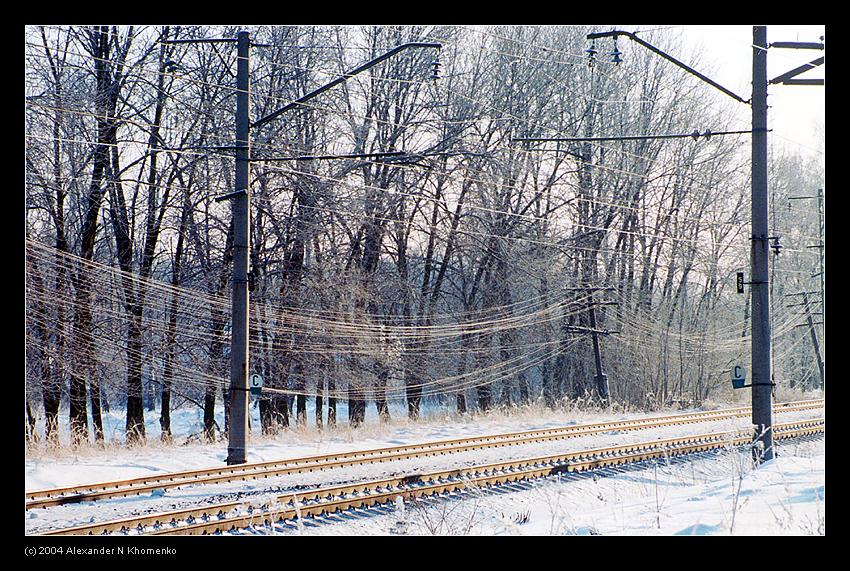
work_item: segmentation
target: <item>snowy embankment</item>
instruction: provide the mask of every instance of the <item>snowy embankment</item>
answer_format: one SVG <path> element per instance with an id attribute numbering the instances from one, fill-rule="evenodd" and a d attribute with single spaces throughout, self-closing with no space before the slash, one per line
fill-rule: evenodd
<path id="1" fill-rule="evenodd" d="M 367 412 L 366 423 L 355 431 L 347 427 L 343 419 L 335 429 L 317 430 L 314 426 L 289 430 L 275 436 L 259 435 L 259 418 L 256 408 L 251 408 L 252 433 L 248 453 L 248 462 L 258 462 L 305 456 L 527 430 L 542 429 L 598 422 L 653 417 L 690 411 L 674 411 L 624 414 L 582 411 L 556 412 L 547 409 L 519 412 L 514 414 L 497 412 L 461 418 L 432 413 L 417 422 L 408 421 L 406 407 L 391 407 L 392 421 L 385 425 L 379 424 L 371 406 Z M 130 449 L 123 445 L 123 417 L 116 413 L 103 416 L 107 442 L 104 447 L 86 446 L 74 449 L 67 444 L 69 440 L 66 414 L 61 418 L 62 446 L 58 449 L 48 449 L 38 446 L 29 449 L 25 463 L 25 489 L 30 490 L 152 475 L 157 473 L 223 466 L 227 455 L 227 441 L 222 439 L 212 444 L 203 443 L 196 436 L 202 432 L 203 423 L 202 410 L 193 408 L 172 411 L 172 427 L 175 445 L 168 446 L 160 442 L 159 417 L 156 413 L 146 415 L 147 444 Z M 219 407 L 216 417 L 219 426 L 223 425 L 223 407 Z M 347 409 L 342 405 L 338 412 L 338 418 L 347 419 Z M 308 409 L 308 418 L 312 420 L 313 411 Z"/>
<path id="2" fill-rule="evenodd" d="M 399 501 L 383 514 L 368 518 L 333 516 L 320 523 L 307 521 L 306 525 L 276 526 L 274 533 L 313 535 L 665 535 L 823 535 L 825 530 L 824 447 L 821 441 L 783 446 L 784 454 L 754 470 L 745 455 L 727 452 L 717 457 L 689 462 L 651 464 L 641 469 L 620 470 L 600 476 L 588 475 L 556 481 L 541 481 L 513 493 L 470 493 L 454 499 L 406 503 Z"/>
<path id="3" fill-rule="evenodd" d="M 580 478 L 564 482 L 535 484 L 532 489 L 506 494 L 484 494 L 455 502 L 437 502 L 432 507 L 415 506 L 386 508 L 393 513 L 366 518 L 341 519 L 332 525 L 310 525 L 278 529 L 279 533 L 358 534 L 406 533 L 535 534 L 593 533 L 728 534 L 822 533 L 824 492 L 823 441 L 803 444 L 783 444 L 778 459 L 754 471 L 732 451 L 717 459 L 669 465 L 660 464 L 651 471 L 625 472 L 598 478 Z M 490 449 L 459 457 L 446 456 L 275 478 L 263 483 L 245 482 L 170 490 L 164 494 L 65 506 L 29 512 L 25 523 L 27 533 L 154 510 L 164 510 L 234 497 L 254 498 L 292 488 L 379 477 L 384 474 L 434 470 L 460 463 L 466 465 L 677 436 L 741 428 L 748 418 L 632 432 L 617 432 L 525 446 Z M 414 424 L 396 416 L 391 424 L 370 423 L 355 432 L 348 429 L 288 431 L 276 437 L 253 436 L 248 450 L 251 462 L 488 434 L 667 414 L 558 413 L 539 411 L 515 415 L 491 415 L 464 420 L 435 419 Z M 33 450 L 25 461 L 26 490 L 151 475 L 172 471 L 223 466 L 227 441 L 210 444 L 197 443 L 167 447 L 156 442 L 151 433 L 150 444 L 132 449 L 109 443 L 105 450 L 90 448 L 53 451 Z M 179 416 L 175 414 L 175 434 L 191 434 L 198 419 Z M 820 410 L 777 415 L 777 423 L 822 415 Z"/>

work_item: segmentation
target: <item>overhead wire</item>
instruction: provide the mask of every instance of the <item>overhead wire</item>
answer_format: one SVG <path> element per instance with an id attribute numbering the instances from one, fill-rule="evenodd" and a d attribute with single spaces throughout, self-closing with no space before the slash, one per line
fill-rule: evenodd
<path id="1" fill-rule="evenodd" d="M 502 212 L 502 214 L 508 214 L 506 212 Z M 311 174 L 313 173 L 308 173 Z M 141 144 L 140 142 L 139 144 Z"/>

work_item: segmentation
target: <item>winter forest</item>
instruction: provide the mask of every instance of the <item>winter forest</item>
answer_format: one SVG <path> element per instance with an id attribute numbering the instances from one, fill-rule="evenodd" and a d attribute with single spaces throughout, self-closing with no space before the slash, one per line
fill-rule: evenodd
<path id="1" fill-rule="evenodd" d="M 587 41 L 590 26 L 250 26 L 250 114 L 253 121 L 406 42 L 440 42 L 441 49 L 408 49 L 258 127 L 250 134 L 249 373 L 263 375 L 257 432 L 363 426 L 368 414 L 388 423 L 401 409 L 411 421 L 430 413 L 473 415 L 524 407 L 600 407 L 647 411 L 734 399 L 729 368 L 750 359 L 749 295 L 736 292 L 737 271 L 750 278 L 750 136 L 710 134 L 750 129 L 747 109 L 659 57 L 624 41 Z M 124 442 L 146 441 L 145 421 L 158 419 L 163 441 L 171 441 L 171 411 L 188 407 L 203 411 L 203 439 L 218 440 L 229 428 L 214 417 L 217 405 L 229 409 L 230 304 L 234 232 L 230 201 L 216 199 L 233 191 L 237 52 L 231 44 L 175 43 L 171 40 L 232 37 L 242 28 L 199 26 L 29 26 L 25 28 L 25 431 L 31 442 L 58 443 L 62 425 L 76 444 L 104 441 L 103 414 L 118 410 L 126 417 Z M 823 389 L 823 156 L 773 136 L 770 140 L 770 228 L 775 240 L 770 261 L 774 380 L 781 395 L 802 394 Z M 640 36 L 709 75 L 711 59 L 689 46 L 677 29 L 646 31 Z M 644 134 L 693 136 L 619 139 Z"/>

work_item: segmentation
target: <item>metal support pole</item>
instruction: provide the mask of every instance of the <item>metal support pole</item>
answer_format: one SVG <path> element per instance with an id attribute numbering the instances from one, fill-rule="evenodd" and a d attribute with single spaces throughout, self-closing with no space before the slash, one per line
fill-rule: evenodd
<path id="1" fill-rule="evenodd" d="M 232 199 L 231 204 L 234 229 L 232 287 L 232 303 L 230 391 L 230 414 L 227 465 L 246 463 L 248 428 L 248 287 L 247 283 L 250 221 L 249 160 L 250 151 L 249 132 L 249 54 L 250 42 L 249 31 L 239 31 L 237 37 L 236 169 L 235 184 L 236 191 L 245 191 Z"/>
<path id="2" fill-rule="evenodd" d="M 754 427 L 753 457 L 758 462 L 770 460 L 774 457 L 772 427 L 772 380 L 770 376 L 771 350 L 768 256 L 768 175 L 767 152 L 767 34 L 765 26 L 753 26 L 752 126 L 752 235 L 751 239 L 752 309 L 752 420 Z"/>
<path id="3" fill-rule="evenodd" d="M 603 372 L 600 346 L 596 322 L 595 305 L 592 296 L 594 292 L 588 291 L 591 297 L 589 308 L 589 324 L 592 330 L 592 338 L 594 353 L 596 373 L 595 382 L 596 380 L 596 389 L 605 407 L 609 404 L 609 388 L 607 375 Z"/>
<path id="4" fill-rule="evenodd" d="M 825 359 L 825 327 L 826 313 L 825 290 L 825 268 L 824 264 L 825 258 L 824 208 L 824 193 L 823 188 L 818 188 L 817 197 L 818 195 L 819 243 L 820 297 L 823 316 L 824 346 L 822 350 L 821 363 L 821 390 L 825 390 L 825 370 L 823 362 Z"/>
<path id="5" fill-rule="evenodd" d="M 807 292 L 802 292 L 804 306 L 806 311 L 807 323 L 812 341 L 818 367 L 819 371 L 819 385 L 822 390 L 825 383 L 825 373 L 824 364 L 817 335 L 815 330 L 814 323 L 811 312 Z"/>

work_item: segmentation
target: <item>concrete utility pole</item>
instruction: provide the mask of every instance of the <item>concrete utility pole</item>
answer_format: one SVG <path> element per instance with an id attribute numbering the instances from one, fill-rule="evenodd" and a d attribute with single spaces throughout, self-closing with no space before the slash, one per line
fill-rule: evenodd
<path id="1" fill-rule="evenodd" d="M 250 37 L 248 31 L 239 31 L 237 35 L 237 59 L 236 150 L 235 194 L 231 202 L 234 231 L 233 253 L 230 393 L 230 407 L 231 411 L 228 436 L 228 455 L 226 461 L 228 465 L 245 463 L 248 431 L 248 313 L 249 297 L 247 276 L 249 259 L 250 223 L 249 165 L 250 147 L 249 134 L 250 126 L 249 113 L 250 95 L 249 91 Z"/>
<path id="2" fill-rule="evenodd" d="M 765 26 L 753 26 L 752 130 L 751 218 L 752 222 L 751 251 L 752 338 L 751 342 L 752 362 L 752 420 L 754 427 L 754 457 L 757 461 L 770 460 L 774 457 L 772 426 L 772 380 L 770 376 L 771 350 L 770 310 L 768 264 L 768 183 L 767 142 L 767 34 Z"/>
<path id="3" fill-rule="evenodd" d="M 248 280 L 250 237 L 250 161 L 257 160 L 334 159 L 339 158 L 397 156 L 406 154 L 398 151 L 366 154 L 271 158 L 252 158 L 250 150 L 250 131 L 265 124 L 288 110 L 296 109 L 303 103 L 406 49 L 415 48 L 441 48 L 442 44 L 433 42 L 409 42 L 396 47 L 295 100 L 251 124 L 250 119 L 250 47 L 272 47 L 267 44 L 251 43 L 249 31 L 239 31 L 235 38 L 209 38 L 174 40 L 164 40 L 168 44 L 231 43 L 237 43 L 237 67 L 236 146 L 208 147 L 194 147 L 199 149 L 218 150 L 235 150 L 236 167 L 234 191 L 214 198 L 218 202 L 231 199 L 231 209 L 234 228 L 232 284 L 230 375 L 230 405 L 227 465 L 247 463 L 248 416 L 249 322 L 249 301 Z M 435 61 L 434 80 L 438 77 L 436 69 L 440 65 Z"/>
<path id="4" fill-rule="evenodd" d="M 595 380 L 596 384 L 596 389 L 603 404 L 606 408 L 610 404 L 609 399 L 609 387 L 608 378 L 603 370 L 601 352 L 596 320 L 595 303 L 593 297 L 593 290 L 588 290 L 589 300 L 588 314 L 589 316 L 589 324 L 592 331 L 592 339 L 596 372 Z"/>
<path id="5" fill-rule="evenodd" d="M 770 376 L 771 342 L 768 263 L 769 238 L 768 233 L 767 108 L 767 88 L 769 84 L 796 85 L 824 85 L 824 79 L 794 79 L 800 74 L 824 63 L 823 56 L 767 81 L 767 51 L 768 47 L 823 50 L 825 44 L 813 42 L 776 42 L 768 46 L 766 26 L 753 26 L 753 63 L 752 98 L 747 100 L 720 85 L 640 38 L 636 34 L 619 30 L 588 34 L 587 39 L 592 40 L 608 37 L 615 38 L 622 35 L 643 46 L 723 92 L 738 101 L 752 106 L 752 228 L 751 244 L 752 304 L 752 419 L 755 429 L 753 452 L 757 461 L 773 459 L 774 453 L 772 443 L 772 391 L 773 381 Z"/>
<path id="6" fill-rule="evenodd" d="M 249 32 L 239 31 L 236 38 L 207 38 L 164 40 L 166 44 L 237 43 L 237 66 L 236 145 L 224 147 L 194 147 L 209 150 L 236 150 L 235 192 L 215 197 L 215 201 L 231 200 L 232 221 L 234 226 L 232 289 L 230 362 L 231 366 L 229 393 L 231 405 L 228 435 L 228 455 L 226 461 L 228 465 L 246 463 L 248 424 L 248 285 L 247 281 L 250 237 L 249 178 L 250 145 L 249 138 L 250 125 L 249 116 L 250 95 L 249 90 L 249 55 L 251 44 Z M 172 62 L 172 68 L 177 66 Z"/>
<path id="7" fill-rule="evenodd" d="M 818 188 L 816 198 L 818 202 L 818 245 L 808 247 L 818 248 L 819 252 L 819 270 L 818 274 L 819 279 L 822 322 L 825 327 L 825 268 L 824 264 L 825 248 L 824 221 L 824 201 L 823 188 Z M 808 304 L 807 294 L 804 293 L 804 300 L 808 316 L 808 320 L 817 358 L 820 376 L 820 387 L 823 391 L 825 387 L 825 368 L 824 364 L 825 356 L 825 347 L 821 348 L 818 343 Z"/>
<path id="8" fill-rule="evenodd" d="M 250 233 L 250 197 L 249 184 L 250 162 L 250 129 L 262 126 L 288 110 L 295 109 L 305 102 L 402 51 L 411 48 L 441 48 L 441 43 L 412 42 L 399 46 L 286 105 L 251 124 L 249 116 L 250 93 L 249 88 L 249 55 L 251 44 L 249 33 L 241 30 L 237 35 L 237 58 L 236 161 L 235 191 L 218 199 L 231 198 L 234 229 L 234 254 L 233 258 L 231 374 L 230 384 L 231 402 L 227 465 L 246 463 L 248 428 L 248 373 L 249 327 L 248 310 L 249 304 L 248 277 Z"/>
<path id="9" fill-rule="evenodd" d="M 819 371 L 820 388 L 823 389 L 825 385 L 825 372 L 824 363 L 813 320 L 807 292 L 802 292 L 804 308 L 806 312 L 807 322 L 816 357 L 816 359 Z"/>
<path id="10" fill-rule="evenodd" d="M 825 390 L 825 369 L 824 365 L 825 355 L 825 320 L 826 316 L 825 289 L 825 243 L 824 220 L 824 195 L 823 188 L 818 188 L 817 194 L 818 198 L 819 232 L 818 236 L 819 240 L 819 260 L 820 296 L 824 337 L 824 345 L 823 352 L 818 354 L 821 377 L 821 390 Z"/>
<path id="11" fill-rule="evenodd" d="M 808 246 L 808 248 L 819 248 L 819 272 L 811 276 L 819 278 L 819 292 L 802 292 L 788 295 L 802 295 L 808 323 L 819 370 L 819 388 L 824 389 L 825 383 L 824 353 L 819 343 L 811 314 L 808 297 L 808 293 L 820 294 L 820 298 L 822 310 L 820 313 L 825 323 L 824 258 L 825 241 L 824 236 L 823 203 L 823 189 L 818 187 L 816 196 L 792 196 L 787 198 L 790 200 L 797 200 L 818 199 L 818 244 Z"/>
<path id="12" fill-rule="evenodd" d="M 756 461 L 770 460 L 774 457 L 772 427 L 772 388 L 774 383 L 770 376 L 771 350 L 768 262 L 768 221 L 767 106 L 767 89 L 769 84 L 796 85 L 824 85 L 823 79 L 794 79 L 800 74 L 824 63 L 824 57 L 818 58 L 767 81 L 767 49 L 771 47 L 778 48 L 824 50 L 824 44 L 808 42 L 777 42 L 767 44 L 767 26 L 753 26 L 753 89 L 751 102 L 752 108 L 752 229 L 751 244 L 752 292 L 752 420 L 755 432 L 753 454 Z"/>
<path id="13" fill-rule="evenodd" d="M 823 188 L 817 188 L 818 206 L 819 231 L 818 236 L 819 242 L 818 246 L 819 250 L 819 262 L 820 266 L 819 271 L 821 295 L 821 301 L 824 308 L 824 322 L 825 320 L 825 269 L 824 265 L 825 251 L 824 213 L 824 193 Z"/>

